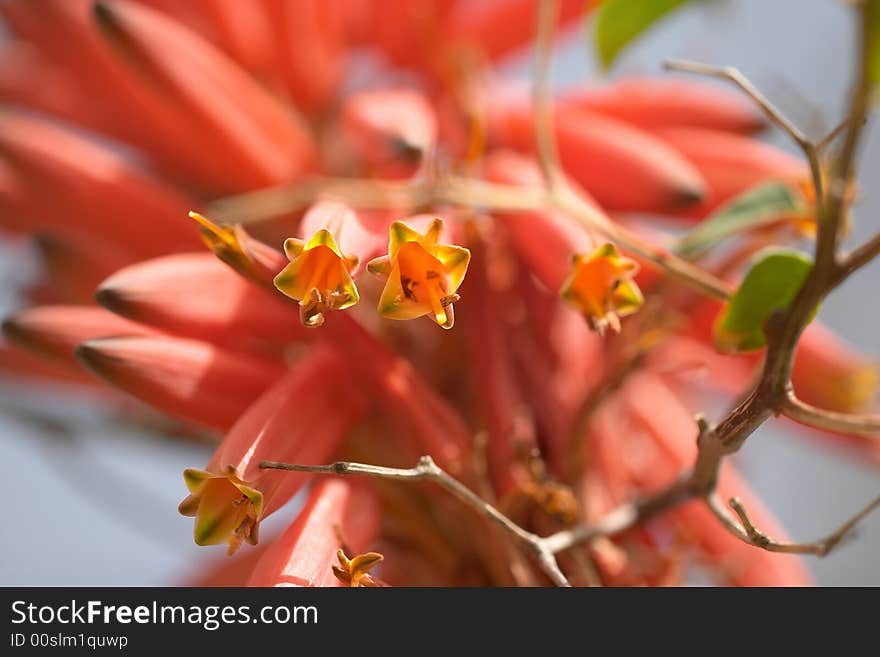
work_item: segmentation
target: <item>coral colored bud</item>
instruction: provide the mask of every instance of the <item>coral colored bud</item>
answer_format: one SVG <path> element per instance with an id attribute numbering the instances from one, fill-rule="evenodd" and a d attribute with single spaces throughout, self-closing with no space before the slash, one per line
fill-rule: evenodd
<path id="1" fill-rule="evenodd" d="M 290 309 L 284 300 L 245 279 L 210 253 L 200 252 L 166 256 L 145 261 L 123 268 L 102 282 L 94 295 L 99 304 L 119 315 L 185 337 L 195 338 L 241 350 L 252 342 L 264 341 L 273 344 L 282 345 L 302 338 L 303 330 L 289 320 Z"/>
<path id="2" fill-rule="evenodd" d="M 687 210 L 685 216 L 700 219 L 726 201 L 761 183 L 772 181 L 788 182 L 796 186 L 809 179 L 809 170 L 806 163 L 775 147 L 745 136 L 722 131 L 697 128 L 663 128 L 650 131 L 652 135 L 677 151 L 695 166 L 707 183 L 707 194 L 701 203 Z"/>
<path id="3" fill-rule="evenodd" d="M 93 372 L 106 381 L 166 413 L 208 427 L 224 430 L 232 425 L 240 414 L 284 371 L 280 364 L 254 357 L 234 354 L 201 341 L 163 336 L 151 337 L 111 337 L 83 342 L 76 350 L 76 357 Z"/>
<path id="4" fill-rule="evenodd" d="M 580 108 L 589 110 L 645 128 L 674 127 L 697 127 L 741 133 L 752 133 L 766 127 L 766 122 L 754 105 L 732 91 L 684 79 L 640 76 L 622 78 L 600 86 L 569 90 L 564 93 L 563 102 Z"/>
<path id="5" fill-rule="evenodd" d="M 31 43 L 7 38 L 0 54 L 0 102 L 7 106 L 27 107 L 49 115 L 54 115 L 67 121 L 93 129 L 101 130 L 100 111 L 84 91 L 76 77 L 65 65 L 53 60 L 47 53 Z"/>
<path id="6" fill-rule="evenodd" d="M 391 177 L 406 177 L 413 174 L 424 156 L 433 148 L 437 131 L 436 118 L 427 98 L 412 89 L 381 89 L 361 92 L 348 97 L 342 110 L 342 128 L 346 141 L 355 151 L 359 160 L 363 161 L 375 173 Z"/>
<path id="7" fill-rule="evenodd" d="M 65 365 L 50 361 L 10 344 L 0 344 L 0 376 L 13 381 L 17 384 L 34 383 L 55 385 L 64 384 L 73 384 L 77 386 L 93 387 L 103 389 L 95 380 L 93 376 L 81 368 L 75 369 Z"/>
<path id="8" fill-rule="evenodd" d="M 87 340 L 121 335 L 140 336 L 155 334 L 152 329 L 116 316 L 100 307 L 55 305 L 31 308 L 20 311 L 3 321 L 3 332 L 11 341 L 33 353 L 58 363 L 62 363 L 79 369 L 79 365 L 74 356 L 74 349 L 81 343 Z"/>
<path id="9" fill-rule="evenodd" d="M 318 115 L 339 94 L 350 53 L 345 42 L 345 6 L 351 2 L 328 2 L 324 0 L 297 0 L 293 2 L 270 1 L 258 3 L 267 15 L 272 31 L 271 43 L 275 51 L 275 66 L 296 106 Z"/>
<path id="10" fill-rule="evenodd" d="M 101 243 L 109 242 L 124 253 L 144 257 L 197 246 L 198 238 L 195 229 L 180 220 L 190 201 L 172 188 L 138 170 L 129 160 L 111 148 L 70 128 L 18 111 L 6 111 L 0 119 L 0 151 L 24 185 L 26 190 L 16 189 L 18 202 L 33 214 L 38 214 L 42 225 L 30 227 L 64 236 L 70 234 L 84 241 L 95 235 Z"/>
<path id="11" fill-rule="evenodd" d="M 228 542 L 232 553 L 245 541 L 253 544 L 257 543 L 259 522 L 289 500 L 307 480 L 307 474 L 259 469 L 261 460 L 276 460 L 313 464 L 327 461 L 364 410 L 365 401 L 361 394 L 345 381 L 346 364 L 333 350 L 319 346 L 309 352 L 244 412 L 229 431 L 204 469 L 188 469 L 183 474 L 190 494 L 180 505 L 180 513 L 196 517 L 194 532 L 196 544 L 205 545 Z"/>
<path id="12" fill-rule="evenodd" d="M 174 15 L 193 29 L 198 29 L 210 38 L 243 67 L 260 79 L 271 79 L 274 62 L 274 46 L 271 19 L 267 10 L 266 3 L 256 2 L 241 3 L 234 0 L 203 0 L 193 3 L 164 2 L 161 8 L 165 13 Z"/>
<path id="13" fill-rule="evenodd" d="M 452 304 L 459 299 L 456 292 L 464 278 L 470 258 L 470 253 L 466 248 L 438 243 L 444 224 L 440 218 L 434 220 L 426 232 L 422 235 L 403 222 L 397 221 L 390 226 L 389 255 L 375 259 L 368 263 L 368 268 L 373 274 L 388 278 L 380 299 L 378 310 L 381 315 L 390 319 L 405 320 L 428 315 L 440 326 L 447 329 L 452 328 L 454 321 Z"/>
<path id="14" fill-rule="evenodd" d="M 638 269 L 638 265 L 633 261 L 620 255 L 615 246 L 609 242 L 599 247 L 592 255 L 575 254 L 572 259 L 573 270 L 559 293 L 565 301 L 585 316 L 591 328 L 601 335 L 607 326 L 616 332 L 620 331 L 620 317 L 635 313 L 644 301 L 641 292 L 632 279 Z"/>
<path id="15" fill-rule="evenodd" d="M 381 519 L 379 505 L 369 489 L 343 479 L 321 479 L 311 489 L 305 505 L 296 520 L 269 548 L 256 566 L 249 582 L 249 586 L 343 586 L 343 582 L 334 572 L 339 566 L 338 553 L 344 542 L 348 549 L 359 553 L 364 552 L 377 536 Z"/>
<path id="16" fill-rule="evenodd" d="M 454 5 L 444 26 L 443 39 L 463 48 L 470 48 L 482 52 L 491 59 L 497 59 L 527 45 L 534 37 L 534 28 L 537 0 L 483 0 L 478 2 L 465 2 L 447 3 Z M 560 0 L 559 5 L 559 21 L 565 23 L 579 19 L 596 4 L 598 0 Z"/>
<path id="17" fill-rule="evenodd" d="M 705 182 L 696 167 L 673 148 L 651 134 L 635 126 L 613 118 L 586 110 L 561 105 L 556 108 L 554 124 L 560 159 L 565 172 L 591 195 L 608 211 L 656 213 L 682 209 L 704 198 Z M 493 99 L 489 116 L 490 142 L 532 153 L 535 149 L 534 114 L 524 98 L 515 96 L 509 99 Z M 511 93 L 501 89 L 499 94 Z"/>
<path id="18" fill-rule="evenodd" d="M 179 125 L 190 133 L 190 139 L 180 147 L 182 157 L 192 158 L 196 171 L 189 175 L 198 177 L 205 187 L 233 192 L 290 181 L 310 167 L 314 156 L 314 145 L 311 135 L 292 107 L 285 105 L 210 43 L 167 15 L 137 3 L 100 1 L 93 4 L 94 19 L 106 44 L 133 76 L 142 79 L 150 102 L 173 105 Z M 199 156 L 191 151 L 192 143 L 200 144 L 206 150 Z M 181 69 L 182 60 L 188 65 Z"/>

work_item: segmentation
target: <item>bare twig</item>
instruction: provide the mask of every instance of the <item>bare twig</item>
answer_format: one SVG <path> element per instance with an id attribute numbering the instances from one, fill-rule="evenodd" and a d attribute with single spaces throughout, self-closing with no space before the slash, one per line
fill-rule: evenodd
<path id="1" fill-rule="evenodd" d="M 851 252 L 839 262 L 834 280 L 834 285 L 838 284 L 865 265 L 871 262 L 880 252 L 880 233 L 877 233 L 865 243 L 855 249 Z"/>
<path id="2" fill-rule="evenodd" d="M 613 222 L 564 184 L 557 190 L 512 186 L 453 176 L 441 176 L 436 179 L 406 182 L 396 181 L 325 178 L 314 178 L 290 185 L 274 187 L 216 200 L 205 211 L 224 222 L 248 224 L 302 209 L 322 198 L 337 198 L 356 208 L 374 209 L 391 208 L 411 210 L 441 205 L 455 205 L 497 212 L 518 212 L 558 210 L 587 228 L 600 233 L 623 248 L 652 262 L 678 280 L 709 296 L 725 300 L 731 294 L 731 286 L 705 270 L 645 240 L 621 225 Z"/>
<path id="3" fill-rule="evenodd" d="M 481 498 L 466 486 L 443 470 L 428 456 L 423 456 L 414 468 L 404 469 L 341 461 L 326 465 L 305 465 L 264 461 L 259 464 L 261 469 L 275 469 L 319 474 L 358 475 L 401 481 L 430 481 L 436 483 L 479 513 L 498 525 L 527 549 L 537 561 L 549 578 L 558 586 L 569 586 L 567 579 L 560 569 L 552 552 L 548 548 L 543 538 L 524 529 L 511 520 L 499 510 Z"/>
<path id="4" fill-rule="evenodd" d="M 862 0 L 856 6 L 858 19 L 857 26 L 858 33 L 856 58 L 857 66 L 856 78 L 854 82 L 849 114 L 849 122 L 844 137 L 844 142 L 832 168 L 829 198 L 829 208 L 831 217 L 841 217 L 849 200 L 847 192 L 854 172 L 855 159 L 863 130 L 866 124 L 871 97 L 871 49 L 874 43 L 880 36 L 876 29 L 878 22 L 872 12 L 877 10 L 876 3 Z"/>
<path id="5" fill-rule="evenodd" d="M 845 130 L 849 128 L 853 118 L 847 118 L 830 131 L 821 139 L 816 144 L 816 148 L 821 155 Z"/>
<path id="6" fill-rule="evenodd" d="M 806 425 L 825 430 L 876 438 L 880 438 L 880 416 L 844 413 L 835 412 L 815 407 L 797 398 L 792 390 L 790 391 L 783 406 L 783 414 L 790 418 Z"/>
<path id="7" fill-rule="evenodd" d="M 693 73 L 728 80 L 735 84 L 754 100 L 768 117 L 779 127 L 788 133 L 797 143 L 808 143 L 807 139 L 800 129 L 796 126 L 759 91 L 738 69 L 728 66 L 720 67 L 694 61 L 675 59 L 667 59 L 664 63 L 664 67 L 668 70 Z"/>
<path id="8" fill-rule="evenodd" d="M 290 212 L 301 210 L 322 198 L 337 198 L 359 208 L 401 207 L 408 208 L 420 205 L 424 193 L 420 186 L 404 181 L 383 181 L 349 178 L 329 178 L 316 176 L 290 184 L 272 187 L 218 199 L 210 203 L 205 211 L 212 217 L 228 223 L 252 224 Z"/>
<path id="9" fill-rule="evenodd" d="M 665 62 L 665 69 L 694 73 L 727 80 L 736 85 L 755 101 L 769 119 L 780 128 L 791 136 L 804 153 L 809 163 L 816 192 L 817 203 L 821 206 L 824 198 L 821 164 L 817 145 L 811 142 L 801 130 L 796 126 L 751 83 L 738 69 L 731 67 L 718 67 L 691 61 L 670 59 Z"/>
<path id="10" fill-rule="evenodd" d="M 579 544 L 591 542 L 603 537 L 614 537 L 684 502 L 694 498 L 699 493 L 691 484 L 690 477 L 684 477 L 658 493 L 649 497 L 619 506 L 608 513 L 594 523 L 578 525 L 558 532 L 543 539 L 546 547 L 551 553 L 555 554 L 571 548 Z"/>
<path id="11" fill-rule="evenodd" d="M 739 518 L 739 523 L 732 518 L 716 495 L 707 498 L 707 503 L 712 512 L 731 533 L 744 542 L 771 552 L 802 554 L 813 554 L 819 556 L 825 556 L 835 548 L 851 531 L 863 519 L 880 505 L 880 495 L 848 520 L 833 533 L 819 540 L 808 543 L 799 543 L 779 542 L 764 534 L 753 524 L 740 500 L 736 498 L 730 499 L 729 504 Z"/>
<path id="12" fill-rule="evenodd" d="M 558 19 L 558 0 L 542 0 L 538 3 L 532 100 L 535 120 L 535 140 L 538 159 L 546 185 L 551 190 L 558 188 L 562 182 L 562 170 L 560 165 L 553 120 L 553 109 L 549 83 L 552 45 L 555 27 Z"/>

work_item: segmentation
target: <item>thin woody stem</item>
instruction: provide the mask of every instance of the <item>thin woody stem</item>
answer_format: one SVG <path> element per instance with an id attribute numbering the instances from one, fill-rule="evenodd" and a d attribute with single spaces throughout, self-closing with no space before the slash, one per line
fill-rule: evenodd
<path id="1" fill-rule="evenodd" d="M 864 415 L 834 412 L 815 407 L 799 399 L 790 391 L 783 405 L 783 415 L 809 426 L 824 430 L 870 437 L 880 438 L 880 415 Z"/>
<path id="2" fill-rule="evenodd" d="M 738 69 L 731 67 L 718 67 L 692 61 L 671 59 L 665 62 L 664 66 L 669 70 L 694 73 L 727 80 L 739 87 L 742 91 L 752 98 L 770 120 L 789 135 L 798 145 L 804 153 L 809 163 L 816 192 L 817 203 L 821 206 L 824 196 L 820 157 L 820 149 L 807 138 L 805 134 L 763 95 Z"/>
<path id="3" fill-rule="evenodd" d="M 558 586 L 569 586 L 567 579 L 560 569 L 552 552 L 546 546 L 543 538 L 524 529 L 511 520 L 495 507 L 484 500 L 466 486 L 439 467 L 430 456 L 422 456 L 414 468 L 404 469 L 341 461 L 326 465 L 305 465 L 265 461 L 260 463 L 260 469 L 273 469 L 320 474 L 349 475 L 359 475 L 399 481 L 430 481 L 437 484 L 482 515 L 498 525 L 525 547 L 533 555 L 549 578 Z"/>
<path id="4" fill-rule="evenodd" d="M 690 480 L 704 498 L 710 499 L 714 492 L 721 463 L 725 456 L 739 450 L 749 436 L 770 417 L 796 405 L 796 412 L 807 413 L 805 406 L 794 404 L 790 378 L 794 352 L 801 333 L 812 317 L 816 305 L 841 279 L 836 263 L 840 223 L 846 210 L 846 191 L 851 181 L 855 151 L 867 113 L 870 82 L 867 73 L 869 47 L 874 37 L 866 3 L 858 6 L 860 45 L 856 83 L 852 97 L 845 144 L 830 177 L 829 197 L 827 202 L 816 203 L 818 231 L 813 268 L 789 308 L 770 317 L 765 326 L 768 345 L 761 377 L 755 389 L 715 427 L 702 426 L 698 443 L 698 455 Z M 762 98 L 744 78 L 735 76 L 734 80 L 772 116 L 777 115 L 774 107 L 762 103 Z M 814 423 L 821 414 L 826 422 L 843 422 L 841 414 L 828 414 L 810 407 L 809 412 Z M 714 69 L 708 67 L 701 72 L 721 70 L 720 77 L 730 77 L 730 69 Z M 802 135 L 797 129 L 788 131 L 803 146 Z M 724 524 L 736 537 L 743 538 L 728 522 Z M 786 129 L 791 126 L 787 120 L 780 120 L 779 124 Z M 687 65 L 687 69 L 700 71 L 700 67 Z M 815 152 L 815 147 L 808 144 L 806 151 Z"/>
<path id="5" fill-rule="evenodd" d="M 835 279 L 833 284 L 837 285 L 862 267 L 874 260 L 880 251 L 880 233 L 878 233 L 863 244 L 855 249 L 851 252 L 839 262 Z"/>
<path id="6" fill-rule="evenodd" d="M 726 528 L 743 541 L 765 550 L 773 552 L 801 554 L 813 554 L 819 556 L 824 556 L 831 552 L 854 528 L 860 521 L 880 506 L 880 495 L 849 519 L 834 532 L 818 541 L 806 543 L 779 542 L 763 533 L 753 524 L 740 500 L 736 498 L 729 499 L 729 504 L 739 519 L 739 523 L 731 517 L 717 496 L 713 495 L 706 499 L 711 511 Z"/>
<path id="7" fill-rule="evenodd" d="M 535 138 L 537 157 L 547 188 L 551 190 L 557 189 L 563 183 L 563 176 L 560 164 L 553 122 L 553 110 L 549 84 L 552 42 L 559 11 L 558 0 L 540 0 L 537 10 L 537 24 L 535 44 L 535 60 L 532 98 L 535 120 Z"/>
<path id="8" fill-rule="evenodd" d="M 816 147 L 820 154 L 822 153 L 848 128 L 852 122 L 852 118 L 847 118 L 830 131 L 829 130 L 828 134 L 816 143 Z"/>
<path id="9" fill-rule="evenodd" d="M 455 205 L 497 212 L 520 212 L 557 210 L 589 229 L 600 233 L 623 248 L 652 262 L 678 280 L 709 296 L 724 300 L 731 294 L 732 288 L 729 284 L 703 269 L 640 237 L 622 225 L 613 222 L 602 213 L 588 204 L 565 183 L 553 190 L 505 185 L 449 175 L 432 180 L 404 181 L 368 180 L 337 178 L 313 178 L 289 185 L 274 187 L 216 200 L 205 210 L 224 222 L 248 224 L 302 209 L 322 198 L 334 198 L 360 209 L 397 209 L 414 210 L 440 205 Z"/>
<path id="10" fill-rule="evenodd" d="M 613 537 L 641 524 L 682 503 L 694 498 L 697 494 L 690 482 L 690 478 L 682 478 L 655 495 L 619 506 L 607 513 L 594 523 L 585 523 L 555 533 L 542 540 L 553 555 L 584 543 L 589 543 L 603 537 Z"/>

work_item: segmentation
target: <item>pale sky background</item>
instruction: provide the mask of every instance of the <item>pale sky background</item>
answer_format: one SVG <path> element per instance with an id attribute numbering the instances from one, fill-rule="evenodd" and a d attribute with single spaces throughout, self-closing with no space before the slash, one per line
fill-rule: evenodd
<path id="1" fill-rule="evenodd" d="M 3 455 L 7 511 L 0 533 L 0 585 L 166 585 L 183 581 L 196 566 L 223 552 L 195 548 L 191 536 L 191 521 L 176 514 L 183 491 L 181 470 L 206 461 L 207 449 L 153 437 L 110 422 L 69 398 L 23 396 L 13 383 L 0 383 L 0 451 Z M 660 74 L 664 57 L 679 57 L 738 66 L 778 104 L 814 135 L 838 122 L 848 78 L 852 33 L 849 12 L 836 0 L 720 0 L 679 12 L 641 40 L 622 57 L 611 74 L 636 73 Z M 790 425 L 773 421 L 752 437 L 737 459 L 745 475 L 796 540 L 812 540 L 824 535 L 880 492 L 880 469 L 840 457 L 796 436 Z M 822 306 L 821 318 L 876 359 L 880 359 L 880 313 L 876 293 L 880 277 L 880 264 L 865 268 Z M 807 562 L 820 585 L 880 585 L 880 517 L 879 513 L 862 524 L 858 536 L 824 559 L 810 558 Z M 873 129 L 865 141 L 861 182 L 862 198 L 851 240 L 860 241 L 880 228 L 880 130 Z M 561 46 L 554 71 L 555 83 L 566 83 L 595 77 L 595 63 L 582 26 Z M 13 285 L 29 276 L 22 268 L 21 244 L 0 249 L 0 310 L 14 304 Z M 30 407 L 75 420 L 75 435 L 59 435 L 18 418 L 19 411 Z M 290 514 L 279 513 L 266 527 L 289 521 Z M 773 141 L 794 152 L 781 134 Z"/>

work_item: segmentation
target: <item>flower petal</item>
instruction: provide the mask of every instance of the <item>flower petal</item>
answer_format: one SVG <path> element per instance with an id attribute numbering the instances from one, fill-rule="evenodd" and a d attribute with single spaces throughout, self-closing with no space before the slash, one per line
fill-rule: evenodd
<path id="1" fill-rule="evenodd" d="M 249 582 L 250 586 L 338 586 L 342 584 L 333 573 L 332 567 L 336 562 L 341 536 L 352 551 L 362 552 L 377 536 L 380 523 L 379 505 L 369 489 L 345 480 L 327 478 L 317 481 L 310 491 L 306 504 L 295 522 L 269 548 L 256 566 Z"/>
<path id="2" fill-rule="evenodd" d="M 171 415 L 208 427 L 223 430 L 231 426 L 246 408 L 284 372 L 281 364 L 255 357 L 234 354 L 204 342 L 167 336 L 146 337 L 111 337 L 83 342 L 76 350 L 76 357 L 99 377 L 147 403 Z"/>

